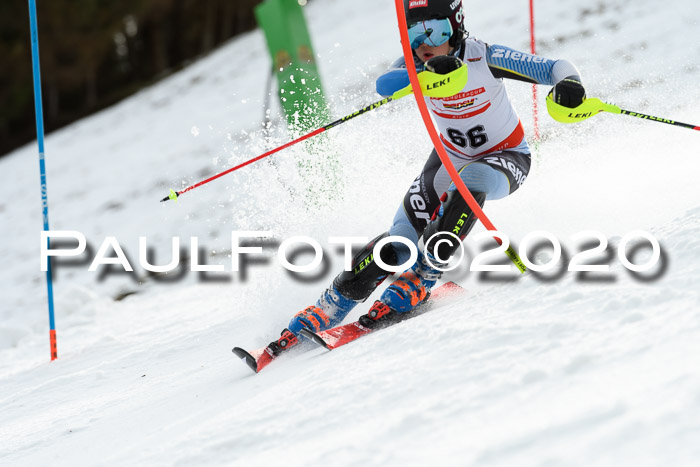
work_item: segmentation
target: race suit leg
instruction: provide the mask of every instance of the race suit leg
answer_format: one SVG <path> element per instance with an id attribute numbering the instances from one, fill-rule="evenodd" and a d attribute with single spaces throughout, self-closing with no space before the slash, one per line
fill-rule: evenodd
<path id="1" fill-rule="evenodd" d="M 432 216 L 441 206 L 440 197 L 454 187 L 436 152 L 433 151 L 420 174 L 409 188 L 388 232 L 380 235 L 368 243 L 352 260 L 352 270 L 343 272 L 336 277 L 330 287 L 326 289 L 316 304 L 297 313 L 288 326 L 289 330 L 296 334 L 304 327 L 317 331 L 330 328 L 340 323 L 357 304 L 366 300 L 376 288 L 390 273 L 379 267 L 374 260 L 373 251 L 375 243 L 388 235 L 405 237 L 417 245 Z M 460 175 L 469 189 L 483 199 L 499 199 L 515 191 L 523 181 L 529 169 L 529 154 L 503 151 L 497 154 L 498 165 L 487 160 L 485 156 L 475 161 L 456 160 Z M 385 263 L 393 266 L 405 263 L 411 254 L 409 248 L 401 242 L 387 243 L 381 250 L 380 255 Z M 525 175 L 517 181 L 508 168 L 509 162 L 518 166 Z M 464 202 L 460 196 L 453 196 L 454 202 L 445 204 L 449 215 L 451 205 L 461 209 Z M 474 224 L 472 220 L 466 231 Z M 443 213 L 442 218 L 450 218 Z"/>
<path id="2" fill-rule="evenodd" d="M 451 234 L 462 240 L 468 235 L 477 218 L 456 188 L 434 150 L 419 177 L 415 179 L 395 217 L 390 234 L 406 236 L 417 246 L 421 235 L 424 241 L 424 252 L 420 252 L 417 261 L 385 290 L 379 301 L 394 311 L 402 313 L 412 310 L 427 297 L 430 290 L 442 274 L 442 270 L 460 246 Z M 484 201 L 503 198 L 517 189 L 526 179 L 530 166 L 530 154 L 510 151 L 503 151 L 478 158 L 472 161 L 464 161 L 455 157 L 453 161 L 457 166 L 461 178 L 479 205 L 483 207 Z M 408 246 L 396 244 L 399 265 L 407 260 L 410 253 Z"/>
<path id="3" fill-rule="evenodd" d="M 404 197 L 403 203 L 396 212 L 389 234 L 401 236 L 411 240 L 416 246 L 434 214 L 442 207 L 441 199 L 447 192 L 457 190 L 434 149 L 422 170 L 410 186 Z M 504 151 L 482 156 L 472 161 L 468 161 L 453 156 L 452 161 L 459 173 L 460 177 L 472 194 L 481 193 L 485 195 L 484 200 L 495 200 L 503 198 L 517 190 L 524 183 L 530 168 L 530 154 L 511 151 Z M 407 260 L 410 253 L 408 247 L 395 242 L 395 250 L 398 255 L 397 264 L 401 264 Z M 450 203 L 457 209 L 461 208 L 461 203 L 456 202 Z"/>

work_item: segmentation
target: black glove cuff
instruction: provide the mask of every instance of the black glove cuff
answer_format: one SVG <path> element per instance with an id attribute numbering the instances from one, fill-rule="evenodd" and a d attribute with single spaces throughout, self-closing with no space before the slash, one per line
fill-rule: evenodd
<path id="1" fill-rule="evenodd" d="M 434 73 L 440 74 L 442 75 L 447 74 L 461 67 L 463 63 L 458 57 L 445 55 L 441 55 L 430 58 L 425 64 L 425 69 Z"/>

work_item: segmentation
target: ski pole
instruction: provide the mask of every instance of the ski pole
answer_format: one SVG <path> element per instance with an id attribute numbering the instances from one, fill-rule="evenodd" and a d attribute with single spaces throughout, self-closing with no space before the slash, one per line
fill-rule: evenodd
<path id="1" fill-rule="evenodd" d="M 550 115 L 555 120 L 562 123 L 576 123 L 587 119 L 601 112 L 607 112 L 617 114 L 627 115 L 638 118 L 672 125 L 695 130 L 700 131 L 700 126 L 684 123 L 669 119 L 653 116 L 631 111 L 625 110 L 615 105 L 604 102 L 597 98 L 593 98 L 585 99 L 581 105 L 575 108 L 568 108 L 555 103 L 549 95 L 546 100 L 547 108 Z"/>
<path id="2" fill-rule="evenodd" d="M 160 201 L 164 202 L 170 199 L 175 200 L 182 194 L 204 185 L 225 175 L 296 144 L 326 131 L 350 120 L 358 116 L 378 108 L 390 102 L 405 97 L 413 92 L 410 84 L 392 95 L 358 110 L 327 125 L 319 128 L 294 140 L 217 174 L 209 178 L 187 187 L 180 191 L 170 190 L 169 194 Z M 448 74 L 442 75 L 428 71 L 424 71 L 419 74 L 419 81 L 424 95 L 431 97 L 446 97 L 454 95 L 463 89 L 468 79 L 468 73 L 466 64 Z"/>
<path id="3" fill-rule="evenodd" d="M 43 231 L 49 232 L 49 219 L 47 181 L 45 163 L 44 132 L 43 107 L 42 102 L 39 45 L 36 4 L 36 0 L 29 0 L 29 7 L 32 63 L 37 137 L 39 156 L 40 175 L 42 203 Z M 57 345 L 54 304 L 51 261 L 48 257 L 46 274 L 49 320 L 50 355 L 51 361 L 57 359 Z M 47 236 L 46 247 L 50 249 L 50 241 Z"/>

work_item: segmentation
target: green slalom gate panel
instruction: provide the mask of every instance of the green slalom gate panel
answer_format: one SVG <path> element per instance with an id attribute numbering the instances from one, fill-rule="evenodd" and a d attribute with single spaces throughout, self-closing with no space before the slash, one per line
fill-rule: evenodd
<path id="1" fill-rule="evenodd" d="M 329 114 L 325 100 L 310 38 L 301 6 L 297 0 L 266 0 L 255 9 L 257 20 L 265 35 L 275 72 L 278 80 L 280 101 L 289 126 L 295 132 L 304 132 L 312 129 L 325 121 Z"/>
<path id="2" fill-rule="evenodd" d="M 280 101 L 291 135 L 296 137 L 327 124 L 330 120 L 330 113 L 325 99 L 308 29 L 299 0 L 267 0 L 257 6 L 255 12 L 258 23 L 264 32 L 278 84 Z M 292 197 L 301 196 L 305 206 L 310 209 L 317 209 L 342 195 L 342 182 L 339 169 L 339 159 L 327 135 L 321 134 L 305 142 L 306 152 L 295 155 L 297 170 L 303 181 L 303 192 L 295 192 Z"/>

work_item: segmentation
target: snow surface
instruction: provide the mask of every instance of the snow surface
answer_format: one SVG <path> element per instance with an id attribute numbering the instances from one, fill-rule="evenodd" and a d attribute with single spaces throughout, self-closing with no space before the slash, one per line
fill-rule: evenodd
<path id="1" fill-rule="evenodd" d="M 137 272 L 87 271 L 92 257 L 57 264 L 55 283 L 59 360 L 49 363 L 45 282 L 39 267 L 40 198 L 35 144 L 0 159 L 0 296 L 0 465 L 367 465 L 620 466 L 696 466 L 700 457 L 700 266 L 699 136 L 696 132 L 622 116 L 604 115 L 567 127 L 541 115 L 541 141 L 528 182 L 511 198 L 486 205 L 487 215 L 517 243 L 532 231 L 547 230 L 561 240 L 568 258 L 577 251 L 571 235 L 588 230 L 601 231 L 610 241 L 609 272 L 582 275 L 571 272 L 481 276 L 462 267 L 449 276 L 467 289 L 466 299 L 328 353 L 320 349 L 288 356 L 256 376 L 230 354 L 233 345 L 254 349 L 274 339 L 293 313 L 313 302 L 342 266 L 342 255 L 326 242 L 329 236 L 373 236 L 387 228 L 404 191 L 419 171 L 431 145 L 412 100 L 406 98 L 330 131 L 322 149 L 340 160 L 342 183 L 297 174 L 295 161 L 310 157 L 304 144 L 276 155 L 276 165 L 261 162 L 187 194 L 177 202 L 159 203 L 170 187 L 180 188 L 245 160 L 287 140 L 274 104 L 272 133 L 260 132 L 269 64 L 262 34 L 258 30 L 239 38 L 160 83 L 115 106 L 49 136 L 46 145 L 51 228 L 85 233 L 94 253 L 106 236 L 116 236 Z M 536 7 L 539 53 L 552 58 L 568 58 L 581 68 L 588 93 L 632 110 L 697 124 L 700 120 L 700 3 L 687 0 L 626 0 L 567 2 L 539 0 Z M 305 8 L 333 115 L 341 116 L 377 99 L 372 81 L 400 52 L 392 2 L 317 0 Z M 266 264 L 251 264 L 244 277 L 230 273 L 231 230 L 271 230 L 278 241 L 296 234 L 319 239 L 330 259 L 324 272 L 306 281 L 295 280 L 274 261 L 275 248 L 265 248 Z M 529 50 L 527 2 L 474 0 L 466 3 L 468 28 L 480 39 Z M 151 276 L 138 266 L 138 237 L 146 236 L 159 264 L 168 262 L 172 237 L 198 237 L 206 263 L 225 265 L 227 273 Z M 662 261 L 652 271 L 634 276 L 615 257 L 619 239 L 635 229 L 652 233 L 662 246 Z M 509 90 L 531 137 L 530 86 L 510 81 Z M 337 196 L 310 204 L 303 185 L 311 179 L 314 189 L 331 189 Z M 641 247 L 630 259 L 643 264 L 651 250 Z M 546 248 L 533 256 L 546 263 Z M 547 89 L 539 88 L 541 109 Z"/>

